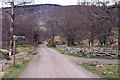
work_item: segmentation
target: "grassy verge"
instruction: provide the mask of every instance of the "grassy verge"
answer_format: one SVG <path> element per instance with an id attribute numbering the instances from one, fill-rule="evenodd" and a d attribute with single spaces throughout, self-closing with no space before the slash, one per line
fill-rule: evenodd
<path id="1" fill-rule="evenodd" d="M 13 78 L 17 78 L 21 73 L 27 66 L 30 61 L 32 60 L 34 54 L 35 56 L 37 53 L 37 49 L 36 51 L 37 47 L 38 46 L 30 45 L 19 45 L 18 47 L 17 45 L 16 51 L 17 49 L 18 53 L 24 53 L 22 54 L 17 54 L 23 58 L 18 59 L 20 58 L 16 59 L 18 58 L 15 59 L 19 61 L 17 61 L 16 65 L 14 68 L 12 63 L 11 66 L 10 65 L 9 70 L 8 74 L 7 74 L 2 78 L 4 79 L 9 78 L 7 79 L 13 80 Z M 19 63 L 21 64 L 17 64 L 17 63 Z M 29 54 L 26 54 L 27 53 Z"/>
<path id="2" fill-rule="evenodd" d="M 64 50 L 57 48 L 55 48 L 55 49 L 63 54 L 72 56 L 84 58 L 96 58 L 109 59 L 119 59 L 117 58 L 108 57 L 96 56 L 88 56 L 90 57 L 86 56 L 81 56 L 78 54 L 72 54 L 64 51 Z"/>
<path id="3" fill-rule="evenodd" d="M 26 68 L 28 64 L 32 59 L 33 56 L 32 55 L 29 61 L 22 61 L 22 64 L 20 65 L 14 66 L 16 67 L 11 67 L 10 70 L 9 74 L 8 74 L 3 77 L 3 80 L 4 80 L 4 78 L 9 78 L 9 80 L 13 80 L 13 78 L 18 78 L 19 74 Z"/>
<path id="4" fill-rule="evenodd" d="M 118 65 L 108 64 L 99 64 L 98 62 L 92 61 L 93 62 L 81 63 L 83 64 L 78 63 L 76 64 L 80 65 L 86 69 L 100 76 L 101 77 L 105 78 L 111 80 L 109 79 L 117 78 L 115 80 L 119 79 L 118 78 Z"/>
<path id="5" fill-rule="evenodd" d="M 26 53 L 32 53 L 33 55 L 38 53 L 36 51 L 37 45 L 17 45 L 17 48 L 16 48 L 19 53 L 25 52 Z"/>

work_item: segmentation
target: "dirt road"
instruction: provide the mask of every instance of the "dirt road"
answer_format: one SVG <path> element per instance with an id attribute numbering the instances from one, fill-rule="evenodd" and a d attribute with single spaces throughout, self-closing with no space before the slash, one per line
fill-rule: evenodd
<path id="1" fill-rule="evenodd" d="M 36 56 L 35 55 L 33 59 L 29 64 L 27 68 L 26 66 L 26 68 L 21 74 L 19 77 L 20 78 L 99 78 L 98 76 L 94 74 L 80 66 L 79 66 L 71 60 L 68 56 L 61 54 L 57 51 L 51 48 L 49 48 L 44 45 L 40 45 L 38 49 L 38 54 Z"/>

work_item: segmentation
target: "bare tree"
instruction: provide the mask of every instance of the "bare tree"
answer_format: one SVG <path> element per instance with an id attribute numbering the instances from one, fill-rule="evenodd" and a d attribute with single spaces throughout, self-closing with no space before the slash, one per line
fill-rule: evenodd
<path id="1" fill-rule="evenodd" d="M 23 6 L 24 5 L 32 2 L 32 0 L 2 0 L 3 4 L 8 4 L 11 8 L 12 6 L 11 13 L 7 11 L 4 11 L 7 13 L 9 13 L 7 14 L 11 17 L 11 21 L 10 32 L 10 54 L 9 55 L 13 54 L 12 53 L 13 44 L 12 40 L 13 42 L 14 29 L 15 25 L 14 27 L 15 23 L 14 24 L 15 16 L 15 8 L 18 6 Z"/>
<path id="2" fill-rule="evenodd" d="M 0 8 L 0 49 L 2 49 L 2 10 Z"/>
<path id="3" fill-rule="evenodd" d="M 111 7 L 111 3 L 112 3 L 113 6 L 114 4 L 111 2 L 105 1 L 95 0 L 94 0 L 90 2 L 87 1 L 79 2 L 79 4 L 87 8 L 83 8 L 88 10 L 83 10 L 79 12 L 82 14 L 86 14 L 86 15 L 90 21 L 91 22 L 87 22 L 89 23 L 88 25 L 89 27 L 91 23 L 92 23 L 90 31 L 91 32 L 90 41 L 92 42 L 92 46 L 93 45 L 95 37 L 99 37 L 98 38 L 100 42 L 102 47 L 103 42 L 106 47 L 107 41 L 108 36 L 110 36 L 112 29 L 113 26 L 114 28 L 117 24 L 116 25 L 117 21 L 117 16 L 116 12 L 117 13 L 115 9 L 109 9 L 109 7 Z M 97 32 L 97 36 L 96 34 L 96 31 L 99 32 L 99 35 Z M 87 11 L 86 13 L 84 12 Z M 97 29 L 98 28 L 100 29 Z"/>

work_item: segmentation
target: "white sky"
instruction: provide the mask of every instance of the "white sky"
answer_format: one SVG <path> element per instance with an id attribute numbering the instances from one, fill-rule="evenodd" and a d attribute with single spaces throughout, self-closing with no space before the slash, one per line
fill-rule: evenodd
<path id="1" fill-rule="evenodd" d="M 78 1 L 90 1 L 90 2 L 95 1 L 95 0 L 34 0 L 35 1 L 34 4 L 59 4 L 59 5 L 76 5 Z M 120 0 L 99 0 L 99 1 L 110 1 L 111 2 L 111 1 L 120 1 Z M 6 6 L 6 5 L 2 5 L 2 1 L 5 1 L 5 0 L 0 0 L 0 8 L 1 6 Z M 98 1 L 96 0 L 96 1 Z M 27 0 L 26 0 L 27 1 Z"/>
<path id="2" fill-rule="evenodd" d="M 67 5 L 76 5 L 78 0 L 36 0 L 35 3 L 38 4 L 46 4 L 44 3 L 54 4 Z"/>
<path id="3" fill-rule="evenodd" d="M 66 5 L 76 5 L 78 0 L 35 0 L 34 3 L 35 4 L 53 4 Z M 2 0 L 0 0 L 0 8 L 1 6 L 5 6 L 7 5 L 2 5 Z"/>

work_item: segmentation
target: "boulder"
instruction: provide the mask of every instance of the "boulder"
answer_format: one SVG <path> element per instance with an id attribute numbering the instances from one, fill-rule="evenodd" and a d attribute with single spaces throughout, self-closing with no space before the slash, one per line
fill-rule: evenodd
<path id="1" fill-rule="evenodd" d="M 5 74 L 5 72 L 0 72 L 0 80 Z"/>
<path id="2" fill-rule="evenodd" d="M 11 58 L 9 56 L 9 51 L 4 49 L 0 49 L 0 53 L 4 56 L 4 59 L 10 60 Z"/>
<path id="3" fill-rule="evenodd" d="M 114 74 L 114 72 L 108 72 L 108 74 Z"/>

